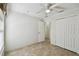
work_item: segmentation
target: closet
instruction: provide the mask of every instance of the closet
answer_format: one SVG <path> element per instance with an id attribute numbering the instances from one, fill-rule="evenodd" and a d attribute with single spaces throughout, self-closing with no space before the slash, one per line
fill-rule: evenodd
<path id="1" fill-rule="evenodd" d="M 79 53 L 79 14 L 78 14 L 76 15 L 75 15 L 71 17 L 64 18 L 60 20 L 57 20 L 53 23 L 52 23 L 51 27 L 52 26 L 51 30 L 51 34 L 54 34 L 52 35 L 51 36 L 51 44 L 53 44 L 61 47 L 75 52 Z M 53 29 L 53 28 L 54 28 L 55 29 Z M 53 31 L 54 30 L 54 33 Z"/>

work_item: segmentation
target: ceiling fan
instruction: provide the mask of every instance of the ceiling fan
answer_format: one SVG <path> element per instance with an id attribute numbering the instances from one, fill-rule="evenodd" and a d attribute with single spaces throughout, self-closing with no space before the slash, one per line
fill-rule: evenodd
<path id="1" fill-rule="evenodd" d="M 57 3 L 46 3 L 45 5 L 44 3 L 44 8 L 40 8 L 42 9 L 36 13 L 38 13 L 42 12 L 42 11 L 46 13 L 49 13 L 55 10 L 58 12 L 63 12 L 64 10 L 64 8 L 58 5 L 61 5 Z"/>
<path id="2" fill-rule="evenodd" d="M 57 3 L 58 4 L 54 3 L 48 3 L 47 6 L 46 13 L 53 12 L 51 11 L 56 10 L 58 12 L 63 12 L 64 10 L 64 8 L 58 5 L 61 5 Z"/>

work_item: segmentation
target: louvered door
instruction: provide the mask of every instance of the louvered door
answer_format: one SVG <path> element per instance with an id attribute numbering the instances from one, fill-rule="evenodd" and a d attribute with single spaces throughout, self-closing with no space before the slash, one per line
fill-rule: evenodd
<path id="1" fill-rule="evenodd" d="M 66 19 L 58 20 L 56 21 L 55 25 L 54 29 L 55 27 L 55 35 L 54 33 L 55 37 L 54 39 L 52 38 L 51 37 L 51 41 L 55 41 L 54 44 L 61 47 L 65 48 L 78 53 L 79 51 L 79 17 L 77 16 L 73 17 L 67 18 Z M 52 35 L 51 34 L 51 36 L 52 36 Z M 53 44 L 53 43 L 52 42 L 52 44 Z"/>

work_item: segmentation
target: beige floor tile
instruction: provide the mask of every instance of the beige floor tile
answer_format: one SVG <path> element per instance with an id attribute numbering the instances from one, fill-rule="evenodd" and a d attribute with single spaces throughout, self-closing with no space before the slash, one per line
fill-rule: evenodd
<path id="1" fill-rule="evenodd" d="M 47 39 L 46 41 L 34 44 L 30 45 L 18 50 L 9 52 L 6 52 L 6 56 L 77 56 L 79 55 L 75 53 L 65 49 L 61 48 L 57 46 L 51 45 Z"/>

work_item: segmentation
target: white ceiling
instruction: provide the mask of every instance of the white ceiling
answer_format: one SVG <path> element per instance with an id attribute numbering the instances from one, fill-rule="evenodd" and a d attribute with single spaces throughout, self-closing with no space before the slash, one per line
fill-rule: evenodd
<path id="1" fill-rule="evenodd" d="M 44 10 L 45 9 L 43 4 L 37 3 L 25 3 L 27 4 L 23 3 L 16 3 L 18 4 L 14 3 L 15 4 L 8 4 L 8 7 L 9 11 L 12 11 L 10 10 L 19 12 L 23 13 L 33 16 L 37 17 L 41 18 L 39 17 L 44 17 L 45 15 L 45 13 L 41 11 L 39 14 L 40 9 L 41 10 Z"/>
<path id="2" fill-rule="evenodd" d="M 45 9 L 46 11 L 46 5 L 48 4 L 44 3 L 10 3 L 12 4 L 8 4 L 8 11 L 12 11 L 10 10 L 19 12 L 23 13 L 36 17 L 41 18 L 45 18 L 46 14 Z M 75 3 L 58 3 L 60 4 L 56 3 L 59 4 L 57 6 L 64 8 L 64 12 L 67 10 L 79 9 L 79 4 Z M 60 9 L 57 9 L 57 10 L 53 8 L 53 11 L 48 14 L 50 16 L 51 15 L 53 15 L 59 12 L 56 12 Z"/>

